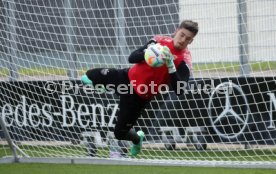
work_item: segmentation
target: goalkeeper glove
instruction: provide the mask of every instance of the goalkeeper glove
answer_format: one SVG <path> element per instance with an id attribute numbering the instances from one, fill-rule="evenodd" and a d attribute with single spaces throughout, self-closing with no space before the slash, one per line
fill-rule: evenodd
<path id="1" fill-rule="evenodd" d="M 176 72 L 176 68 L 173 59 L 174 61 L 174 58 L 170 51 L 170 49 L 166 46 L 164 46 L 162 50 L 162 51 L 164 55 L 163 61 L 164 60 L 166 65 L 168 69 L 169 74 Z"/>

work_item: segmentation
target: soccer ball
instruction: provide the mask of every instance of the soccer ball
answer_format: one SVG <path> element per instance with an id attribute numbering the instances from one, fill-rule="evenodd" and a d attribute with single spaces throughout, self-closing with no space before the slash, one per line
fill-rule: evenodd
<path id="1" fill-rule="evenodd" d="M 144 57 L 147 64 L 152 67 L 160 67 L 164 65 L 164 59 L 163 61 L 164 54 L 162 52 L 163 46 L 157 43 L 158 44 L 153 44 L 148 47 L 145 51 Z"/>

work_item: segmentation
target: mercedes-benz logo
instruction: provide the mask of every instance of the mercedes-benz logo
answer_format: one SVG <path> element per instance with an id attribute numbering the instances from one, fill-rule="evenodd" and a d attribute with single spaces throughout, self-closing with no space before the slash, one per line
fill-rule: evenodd
<path id="1" fill-rule="evenodd" d="M 248 102 L 244 93 L 241 88 L 237 85 L 231 82 L 225 82 L 220 84 L 213 90 L 209 99 L 208 110 L 208 115 L 210 119 L 211 124 L 216 133 L 221 137 L 229 139 L 237 138 L 245 129 L 247 125 L 249 117 L 249 109 Z"/>

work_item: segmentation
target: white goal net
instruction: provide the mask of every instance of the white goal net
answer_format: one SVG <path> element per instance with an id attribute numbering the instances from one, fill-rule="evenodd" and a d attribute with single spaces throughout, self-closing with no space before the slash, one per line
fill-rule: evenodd
<path id="1" fill-rule="evenodd" d="M 276 112 L 276 86 L 275 82 L 276 64 L 276 0 L 209 0 L 205 1 L 185 0 L 78 0 L 1 0 L 0 5 L 0 117 L 0 162 L 6 160 L 9 156 L 18 161 L 31 160 L 37 162 L 43 159 L 53 159 L 47 162 L 74 161 L 82 160 L 92 163 L 131 163 L 146 164 L 220 166 L 275 167 L 276 161 Z M 132 66 L 127 59 L 131 52 L 144 44 L 156 35 L 172 36 L 180 22 L 185 19 L 191 19 L 199 23 L 199 32 L 190 46 L 193 65 L 189 88 L 183 96 L 176 96 L 173 91 L 165 92 L 155 97 L 143 112 L 134 128 L 145 132 L 145 139 L 142 152 L 136 157 L 130 156 L 128 150 L 131 143 L 114 139 L 113 131 L 117 115 L 119 98 L 116 94 L 96 93 L 81 85 L 80 78 L 88 69 L 100 67 L 127 68 Z"/>

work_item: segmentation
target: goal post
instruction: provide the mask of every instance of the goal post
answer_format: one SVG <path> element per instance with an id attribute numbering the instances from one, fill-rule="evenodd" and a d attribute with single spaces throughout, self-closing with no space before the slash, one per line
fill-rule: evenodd
<path id="1" fill-rule="evenodd" d="M 0 162 L 29 162 L 115 164 L 169 165 L 190 166 L 216 166 L 276 168 L 276 129 L 275 125 L 276 97 L 276 86 L 275 82 L 276 62 L 275 40 L 276 30 L 274 26 L 276 1 L 210 0 L 202 2 L 189 0 L 185 1 L 176 0 L 170 1 L 126 0 L 62 0 L 56 1 L 2 0 L 0 4 L 1 8 L 0 17 L 0 95 Z M 184 19 L 191 19 L 199 23 L 199 32 L 192 44 L 188 46 L 193 60 L 192 76 L 188 86 L 184 86 L 185 94 L 177 97 L 172 90 L 165 89 L 150 102 L 142 113 L 134 129 L 146 132 L 142 152 L 136 158 L 129 155 L 130 142 L 115 140 L 113 132 L 119 109 L 117 95 L 103 91 L 96 91 L 87 86 L 83 86 L 79 79 L 88 69 L 100 67 L 126 68 L 133 66 L 126 61 L 130 53 L 156 35 L 173 35 L 179 23 Z"/>

